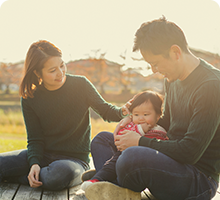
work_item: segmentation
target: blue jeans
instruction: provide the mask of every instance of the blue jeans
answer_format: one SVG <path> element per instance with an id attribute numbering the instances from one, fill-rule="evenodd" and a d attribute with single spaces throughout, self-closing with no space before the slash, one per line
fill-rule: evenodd
<path id="1" fill-rule="evenodd" d="M 218 183 L 211 178 L 207 176 L 192 165 L 184 164 L 179 163 L 171 158 L 151 148 L 139 146 L 134 146 L 123 151 L 116 163 L 116 170 L 118 185 L 132 190 L 138 192 L 140 192 L 148 188 L 153 195 L 158 199 L 163 200 L 208 200 L 214 197 L 218 187 Z M 91 149 L 95 167 L 98 172 L 106 161 L 112 157 L 117 150 L 114 144 L 113 134 L 108 132 L 100 132 L 93 140 L 91 144 Z"/>
<path id="2" fill-rule="evenodd" d="M 41 162 L 40 181 L 43 183 L 42 187 L 49 190 L 60 190 L 71 187 L 77 185 L 81 183 L 81 176 L 83 172 L 89 169 L 89 165 L 81 160 L 70 157 L 59 155 L 49 153 L 45 153 L 43 158 Z M 20 150 L 16 151 L 8 152 L 4 153 L 0 153 L 0 182 L 3 180 L 24 184 L 29 184 L 27 177 L 30 169 L 27 158 L 27 150 Z"/>

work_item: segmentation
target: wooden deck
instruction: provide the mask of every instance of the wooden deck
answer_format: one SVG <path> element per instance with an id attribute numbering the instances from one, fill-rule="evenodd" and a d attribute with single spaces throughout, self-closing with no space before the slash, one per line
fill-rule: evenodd
<path id="1" fill-rule="evenodd" d="M 87 200 L 87 199 L 84 194 L 84 193 L 85 192 L 80 189 L 80 185 L 75 187 L 74 187 L 60 191 L 50 191 L 37 188 L 32 188 L 28 186 L 16 184 L 8 183 L 0 183 L 0 199 L 3 200 Z M 157 200 L 151 196 L 147 191 L 143 192 L 142 193 L 142 200 Z"/>
<path id="2" fill-rule="evenodd" d="M 87 200 L 87 199 L 84 194 L 84 191 L 80 189 L 80 185 L 67 189 L 60 191 L 53 191 L 45 190 L 38 188 L 32 188 L 28 186 L 11 183 L 0 183 L 0 200 Z M 143 200 L 156 200 L 150 193 L 147 189 L 141 193 L 142 199 Z M 220 195 L 218 192 L 213 199 L 214 200 L 220 200 Z M 90 163 L 91 168 L 94 168 L 93 163 Z M 219 188 L 218 191 L 220 190 Z"/>
<path id="3" fill-rule="evenodd" d="M 17 184 L 11 183 L 6 183 L 2 182 L 4 183 L 0 183 L 0 200 L 87 200 L 87 199 L 84 194 L 84 191 L 80 189 L 80 185 L 67 189 L 60 191 L 51 191 L 38 188 L 32 188 L 28 186 L 24 185 Z M 147 189 L 145 191 L 141 193 L 142 199 L 143 200 L 156 200 L 156 199 L 152 197 L 152 196 Z M 90 162 L 90 168 L 94 168 L 93 162 Z"/>
<path id="4" fill-rule="evenodd" d="M 0 183 L 0 200 L 87 200 L 87 199 L 84 194 L 84 193 L 85 192 L 80 189 L 80 185 L 69 189 L 67 189 L 60 191 L 50 191 L 37 188 L 32 188 L 28 186 L 16 184 L 8 183 Z M 142 200 L 157 200 L 146 190 L 141 194 L 142 196 Z M 220 195 L 218 192 L 213 199 L 214 200 L 220 200 Z"/>

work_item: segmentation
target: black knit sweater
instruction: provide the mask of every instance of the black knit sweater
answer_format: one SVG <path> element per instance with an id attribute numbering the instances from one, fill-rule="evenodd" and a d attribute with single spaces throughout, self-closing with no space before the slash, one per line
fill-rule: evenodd
<path id="1" fill-rule="evenodd" d="M 106 121 L 120 121 L 122 118 L 122 114 L 121 109 L 106 102 L 99 94 L 93 85 L 83 76 L 79 76 L 67 75 L 66 81 L 62 87 L 54 91 L 49 91 L 43 86 L 38 87 L 34 94 L 34 98 L 21 99 L 22 105 L 22 109 L 25 122 L 28 139 L 28 158 L 30 166 L 34 164 L 39 164 L 44 153 L 45 152 L 54 153 L 74 157 L 89 163 L 90 141 L 91 129 L 89 113 L 89 109 L 90 107 L 102 117 Z"/>
<path id="2" fill-rule="evenodd" d="M 185 164 L 189 164 L 193 165 L 208 176 L 212 176 L 218 183 L 219 179 L 220 167 L 220 71 L 201 59 L 199 66 L 183 81 L 178 80 L 171 83 L 165 82 L 166 88 L 166 95 L 165 102 L 164 117 L 158 123 L 167 130 L 167 134 L 170 140 L 164 141 L 142 137 L 139 142 L 139 146 L 146 146 L 157 150 L 169 156 L 179 162 Z"/>

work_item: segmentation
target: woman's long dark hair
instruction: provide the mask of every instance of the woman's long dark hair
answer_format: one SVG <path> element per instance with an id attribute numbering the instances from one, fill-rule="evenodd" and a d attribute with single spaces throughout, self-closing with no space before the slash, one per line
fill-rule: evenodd
<path id="1" fill-rule="evenodd" d="M 35 90 L 39 85 L 39 81 L 38 78 L 34 72 L 35 72 L 40 75 L 42 74 L 42 67 L 43 69 L 45 63 L 48 59 L 52 57 L 57 56 L 61 57 L 62 53 L 60 49 L 58 48 L 53 44 L 45 40 L 40 40 L 40 41 L 33 43 L 30 47 L 27 53 L 24 65 L 24 74 L 23 78 L 21 82 L 19 93 L 23 98 L 31 97 L 32 99 L 34 96 L 33 94 Z"/>

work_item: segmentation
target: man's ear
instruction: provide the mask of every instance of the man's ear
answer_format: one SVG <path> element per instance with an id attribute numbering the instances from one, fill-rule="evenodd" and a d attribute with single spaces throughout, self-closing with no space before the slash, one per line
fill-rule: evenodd
<path id="1" fill-rule="evenodd" d="M 172 45 L 170 48 L 170 52 L 169 53 L 171 58 L 176 60 L 180 60 L 179 59 L 182 54 L 182 51 L 180 47 L 177 45 Z"/>

